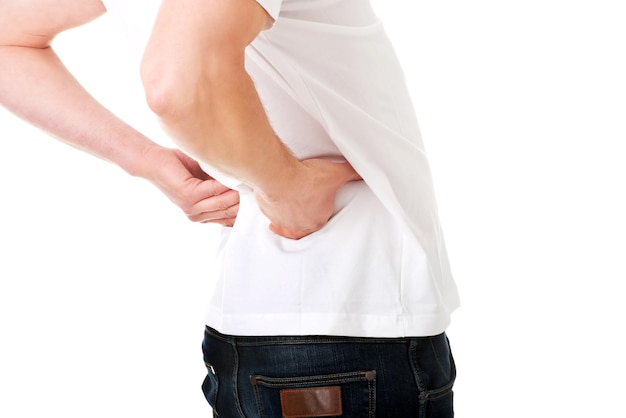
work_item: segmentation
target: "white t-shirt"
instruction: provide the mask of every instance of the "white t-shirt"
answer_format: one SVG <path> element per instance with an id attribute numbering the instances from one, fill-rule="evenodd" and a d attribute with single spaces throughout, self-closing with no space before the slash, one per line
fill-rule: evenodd
<path id="1" fill-rule="evenodd" d="M 222 182 L 240 191 L 241 205 L 234 228 L 223 228 L 223 240 L 217 257 L 218 275 L 208 309 L 207 324 L 223 333 L 239 335 L 340 335 L 370 337 L 430 336 L 446 330 L 452 312 L 459 304 L 456 287 L 451 275 L 438 218 L 431 177 L 414 112 L 397 58 L 368 0 L 257 0 L 271 17 L 266 28 L 246 50 L 246 67 L 255 83 L 273 129 L 299 159 L 317 157 L 349 160 L 365 181 L 349 183 L 338 192 L 335 213 L 328 224 L 319 231 L 295 242 L 269 232 L 269 223 L 256 204 L 249 188 L 205 166 L 208 171 Z M 157 10 L 153 0 L 104 0 L 109 11 L 115 13 L 140 44 L 146 43 Z"/>

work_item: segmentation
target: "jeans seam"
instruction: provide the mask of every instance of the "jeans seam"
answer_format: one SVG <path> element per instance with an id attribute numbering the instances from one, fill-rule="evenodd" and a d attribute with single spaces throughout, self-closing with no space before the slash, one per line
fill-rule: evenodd
<path id="1" fill-rule="evenodd" d="M 219 333 L 207 326 L 205 326 L 205 330 L 210 336 L 220 340 L 227 343 L 231 344 L 234 342 L 233 341 L 232 337 L 226 336 Z"/>
<path id="2" fill-rule="evenodd" d="M 434 400 L 446 395 L 451 391 L 454 382 L 450 382 L 450 383 L 441 388 L 439 388 L 435 390 L 429 391 L 425 391 L 421 393 L 420 392 L 419 398 L 424 401 L 429 400 Z"/>
<path id="3" fill-rule="evenodd" d="M 443 387 L 436 389 L 422 392 L 419 396 L 421 401 L 425 402 L 428 400 L 432 400 L 437 399 L 446 395 L 451 391 L 454 385 L 456 378 L 456 368 L 454 359 L 450 350 L 450 358 L 451 370 L 450 374 L 448 378 L 450 380 L 448 384 Z"/>
<path id="4" fill-rule="evenodd" d="M 450 380 L 451 372 L 450 370 L 446 371 L 443 366 L 441 362 L 438 354 L 437 351 L 434 346 L 433 339 L 431 336 L 429 339 L 429 343 L 432 351 L 434 355 L 436 361 L 440 369 L 446 378 L 446 379 Z"/>
<path id="5" fill-rule="evenodd" d="M 372 379 L 374 380 L 368 380 L 369 403 L 369 410 L 368 415 L 369 413 L 369 418 L 375 418 L 375 406 L 376 404 L 375 395 L 376 385 L 375 387 L 376 379 Z M 373 388 L 371 387 L 374 386 Z"/>
<path id="6" fill-rule="evenodd" d="M 425 387 L 420 376 L 419 369 L 417 365 L 417 342 L 413 340 L 410 342 L 409 349 L 409 358 L 411 366 L 414 376 L 416 384 L 420 393 L 427 391 Z"/>
<path id="7" fill-rule="evenodd" d="M 245 418 L 245 414 L 243 412 L 240 402 L 238 390 L 238 383 L 239 361 L 239 357 L 236 342 L 231 341 L 231 345 L 233 350 L 234 356 L 233 387 L 235 398 L 236 408 L 241 417 Z"/>
<path id="8" fill-rule="evenodd" d="M 259 418 L 264 418 L 263 410 L 261 401 L 259 388 L 257 384 L 253 384 L 255 393 L 255 397 L 257 405 L 257 411 L 259 414 Z"/>
<path id="9" fill-rule="evenodd" d="M 356 338 L 344 339 L 326 339 L 322 338 L 302 339 L 285 338 L 285 339 L 270 339 L 262 341 L 239 341 L 236 343 L 240 346 L 254 346 L 277 345 L 289 345 L 312 344 L 343 344 L 348 343 L 371 344 L 378 344 L 382 343 L 387 344 L 394 343 L 401 344 L 405 344 L 407 340 L 400 340 L 396 341 L 383 339 L 360 339 Z"/>
<path id="10" fill-rule="evenodd" d="M 279 387 L 285 385 L 307 386 L 313 384 L 336 384 L 356 382 L 365 380 L 370 381 L 367 376 L 367 372 L 353 372 L 351 373 L 342 373 L 334 375 L 324 375 L 318 376 L 314 375 L 290 378 L 272 378 L 259 375 L 253 376 L 253 385 L 261 385 L 267 387 Z"/>

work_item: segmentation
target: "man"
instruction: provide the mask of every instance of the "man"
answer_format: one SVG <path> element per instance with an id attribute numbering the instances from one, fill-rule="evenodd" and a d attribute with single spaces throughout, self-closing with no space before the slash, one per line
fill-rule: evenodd
<path id="1" fill-rule="evenodd" d="M 106 10 L 98 0 L 27 1 L 15 0 L 3 4 L 0 38 L 0 60 L 12 63 L 12 69 L 0 72 L 0 100 L 9 109 L 69 143 L 118 164 L 132 174 L 149 178 L 194 219 L 227 224 L 219 257 L 220 274 L 209 309 L 203 350 L 209 373 L 202 387 L 217 416 L 228 417 L 255 416 L 452 417 L 452 388 L 455 370 L 444 331 L 458 302 L 439 225 L 430 176 L 413 111 L 397 60 L 380 24 L 367 0 L 304 1 L 300 0 L 163 0 L 144 52 L 141 71 L 148 103 L 170 136 L 208 172 L 229 187 L 204 179 L 192 162 L 181 153 L 157 147 L 92 100 L 62 66 L 48 46 L 57 33 L 96 18 Z M 37 97 L 23 97 L 19 88 L 38 79 Z M 104 1 L 111 13 L 124 14 L 124 1 Z M 205 192 L 190 196 L 183 184 L 191 181 Z M 52 99 L 56 110 L 54 121 L 48 117 Z M 178 169 L 164 170 L 163 160 Z"/>

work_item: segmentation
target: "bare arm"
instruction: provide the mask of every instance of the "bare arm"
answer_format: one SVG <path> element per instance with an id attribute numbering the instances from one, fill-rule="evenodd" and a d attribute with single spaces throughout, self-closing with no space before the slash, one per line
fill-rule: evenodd
<path id="1" fill-rule="evenodd" d="M 159 146 L 122 121 L 96 101 L 77 81 L 63 65 L 50 46 L 55 36 L 62 31 L 84 24 L 103 14 L 105 10 L 100 0 L 3 0 L 0 4 L 0 103 L 17 115 L 70 145 L 116 164 L 132 175 L 146 178 L 156 185 L 194 221 L 215 221 L 231 225 L 236 214 L 238 199 L 236 192 L 230 191 L 204 174 L 194 161 L 179 152 Z M 217 201 L 211 196 L 220 196 Z"/>
<path id="2" fill-rule="evenodd" d="M 274 231 L 292 238 L 299 238 L 318 229 L 325 224 L 332 213 L 335 192 L 347 182 L 359 178 L 348 164 L 338 164 L 318 160 L 300 163 L 275 135 L 269 123 L 252 81 L 244 68 L 244 49 L 261 31 L 267 19 L 267 13 L 253 0 L 164 0 L 143 60 L 142 75 L 149 105 L 158 114 L 165 129 L 182 147 L 193 155 L 242 180 L 255 189 L 260 206 L 272 222 Z"/>

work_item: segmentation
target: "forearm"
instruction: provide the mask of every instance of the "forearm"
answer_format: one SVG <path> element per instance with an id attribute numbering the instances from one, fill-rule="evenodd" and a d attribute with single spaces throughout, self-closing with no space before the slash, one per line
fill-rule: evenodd
<path id="1" fill-rule="evenodd" d="M 245 47 L 256 38 L 267 21 L 267 14 L 256 2 L 241 0 L 224 1 L 214 0 L 164 0 L 142 60 L 142 77 L 149 105 L 160 118 L 164 128 L 179 145 L 194 156 L 239 179 L 268 197 L 288 193 L 287 182 L 293 186 L 301 175 L 301 164 L 274 134 L 252 81 L 244 68 Z"/>
<path id="2" fill-rule="evenodd" d="M 0 103 L 18 116 L 55 137 L 73 146 L 117 165 L 132 175 L 147 177 L 147 170 L 142 165 L 142 156 L 155 144 L 122 121 L 96 101 L 67 70 L 51 48 L 39 48 L 12 46 L 0 46 Z"/>
<path id="3" fill-rule="evenodd" d="M 197 78 L 189 81 L 189 89 L 184 85 L 184 81 L 177 84 L 177 92 L 191 92 L 191 95 L 167 98 L 174 101 L 161 106 L 158 102 L 155 107 L 163 126 L 179 145 L 197 158 L 241 180 L 270 197 L 284 191 L 284 183 L 298 175 L 300 163 L 277 137 L 270 125 L 253 83 L 249 76 L 243 68 L 231 65 L 227 61 L 205 71 L 198 70 Z"/>
<path id="4" fill-rule="evenodd" d="M 172 138 L 185 150 L 197 158 L 241 180 L 253 188 L 260 208 L 270 221 L 270 229 L 283 236 L 298 239 L 321 228 L 333 214 L 336 191 L 349 181 L 360 178 L 348 163 L 338 164 L 322 160 L 298 161 L 273 132 L 253 83 L 245 68 L 245 49 L 258 35 L 267 22 L 268 15 L 258 2 L 246 0 L 163 0 L 143 58 L 141 72 L 148 103 Z"/>

